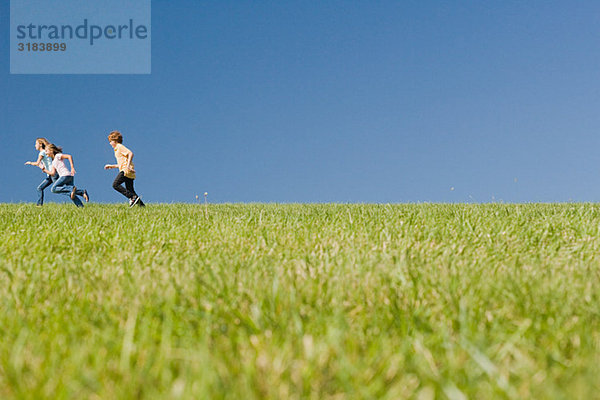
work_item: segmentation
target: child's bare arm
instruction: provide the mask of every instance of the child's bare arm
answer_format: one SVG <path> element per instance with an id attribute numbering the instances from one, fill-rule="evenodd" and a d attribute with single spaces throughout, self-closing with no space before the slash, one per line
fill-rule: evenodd
<path id="1" fill-rule="evenodd" d="M 67 154 L 63 154 L 62 157 L 68 160 L 69 160 L 71 167 L 71 174 L 74 175 L 75 175 L 76 171 L 74 165 L 73 157 L 71 155 Z"/>
<path id="2" fill-rule="evenodd" d="M 53 165 L 50 170 L 47 170 L 43 165 L 42 167 L 42 171 L 47 174 L 52 176 L 55 175 L 56 171 L 55 167 Z"/>
<path id="3" fill-rule="evenodd" d="M 127 160 L 126 169 L 129 171 L 135 172 L 134 171 L 131 167 L 131 163 L 134 155 L 132 151 L 128 151 L 130 152 L 126 155 Z"/>
<path id="4" fill-rule="evenodd" d="M 41 162 L 42 158 L 42 155 L 39 155 L 37 161 L 33 162 L 29 161 L 25 162 L 25 165 L 30 165 L 39 166 Z"/>
<path id="5" fill-rule="evenodd" d="M 106 164 L 103 168 L 107 170 L 110 169 L 118 168 L 118 165 L 114 164 Z"/>

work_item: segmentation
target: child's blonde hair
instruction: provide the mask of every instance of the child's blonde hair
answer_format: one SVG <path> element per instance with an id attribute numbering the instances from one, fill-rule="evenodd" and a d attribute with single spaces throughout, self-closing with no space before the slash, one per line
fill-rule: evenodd
<path id="1" fill-rule="evenodd" d="M 40 137 L 36 139 L 36 142 L 40 144 L 41 148 L 45 150 L 48 145 L 49 147 L 50 143 L 46 138 Z"/>
<path id="2" fill-rule="evenodd" d="M 48 146 L 46 148 L 48 151 L 52 153 L 52 157 L 57 154 L 62 153 L 63 149 L 61 148 L 63 147 L 57 146 L 54 144 L 48 144 Z"/>

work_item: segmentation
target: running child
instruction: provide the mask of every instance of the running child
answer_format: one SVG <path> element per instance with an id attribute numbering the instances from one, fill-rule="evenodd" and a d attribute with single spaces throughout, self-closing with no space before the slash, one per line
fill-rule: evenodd
<path id="1" fill-rule="evenodd" d="M 45 167 L 47 171 L 51 169 L 52 160 L 47 154 L 45 148 L 50 145 L 46 138 L 37 138 L 35 142 L 35 149 L 39 152 L 37 160 L 35 162 L 29 161 L 25 162 L 25 165 L 31 165 L 36 166 L 43 170 Z M 44 199 L 44 189 L 51 185 L 58 179 L 58 174 L 50 175 L 47 174 L 44 180 L 39 184 L 37 188 L 38 196 L 37 205 L 42 207 Z"/>
<path id="2" fill-rule="evenodd" d="M 46 151 L 49 157 L 53 159 L 50 170 L 44 168 L 44 172 L 53 175 L 57 173 L 59 177 L 53 185 L 51 189 L 52 193 L 68 195 L 77 207 L 83 207 L 83 204 L 78 196 L 82 196 L 87 203 L 89 200 L 89 196 L 86 190 L 78 189 L 74 184 L 74 174 L 76 173 L 73 158 L 71 155 L 62 153 L 62 148 L 54 145 L 55 144 L 51 144 L 46 147 Z M 70 172 L 65 163 L 65 159 L 69 161 L 71 168 Z"/>
<path id="3" fill-rule="evenodd" d="M 134 180 L 136 176 L 134 165 L 132 161 L 134 153 L 122 144 L 123 140 L 122 134 L 118 131 L 113 131 L 108 136 L 109 143 L 113 148 L 117 164 L 106 164 L 103 168 L 107 170 L 110 169 L 118 168 L 119 172 L 114 181 L 112 187 L 121 194 L 129 199 L 129 206 L 132 207 L 136 204 L 143 207 L 145 205 L 137 194 L 134 189 Z"/>

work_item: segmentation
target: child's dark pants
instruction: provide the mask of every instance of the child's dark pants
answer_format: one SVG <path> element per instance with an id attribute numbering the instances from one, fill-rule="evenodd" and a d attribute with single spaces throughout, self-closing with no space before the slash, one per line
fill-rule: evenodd
<path id="1" fill-rule="evenodd" d="M 126 177 L 122 171 L 116 176 L 116 177 L 113 183 L 113 188 L 124 196 L 130 199 L 137 195 L 134 189 L 133 179 Z M 125 187 L 122 186 L 123 182 L 125 185 Z"/>

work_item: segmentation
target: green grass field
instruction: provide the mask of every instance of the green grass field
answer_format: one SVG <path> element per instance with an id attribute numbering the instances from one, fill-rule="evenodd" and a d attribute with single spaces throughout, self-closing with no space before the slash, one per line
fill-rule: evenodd
<path id="1" fill-rule="evenodd" d="M 277 205 L 273 204 L 209 205 L 207 212 L 201 205 L 150 205 L 144 209 L 129 209 L 124 205 L 90 205 L 80 210 L 69 204 L 43 206 L 2 204 L 0 212 L 0 398 L 123 399 L 141 398 L 232 399 L 335 399 L 356 398 L 391 399 L 600 398 L 600 207 L 594 204 L 466 205 Z"/>

